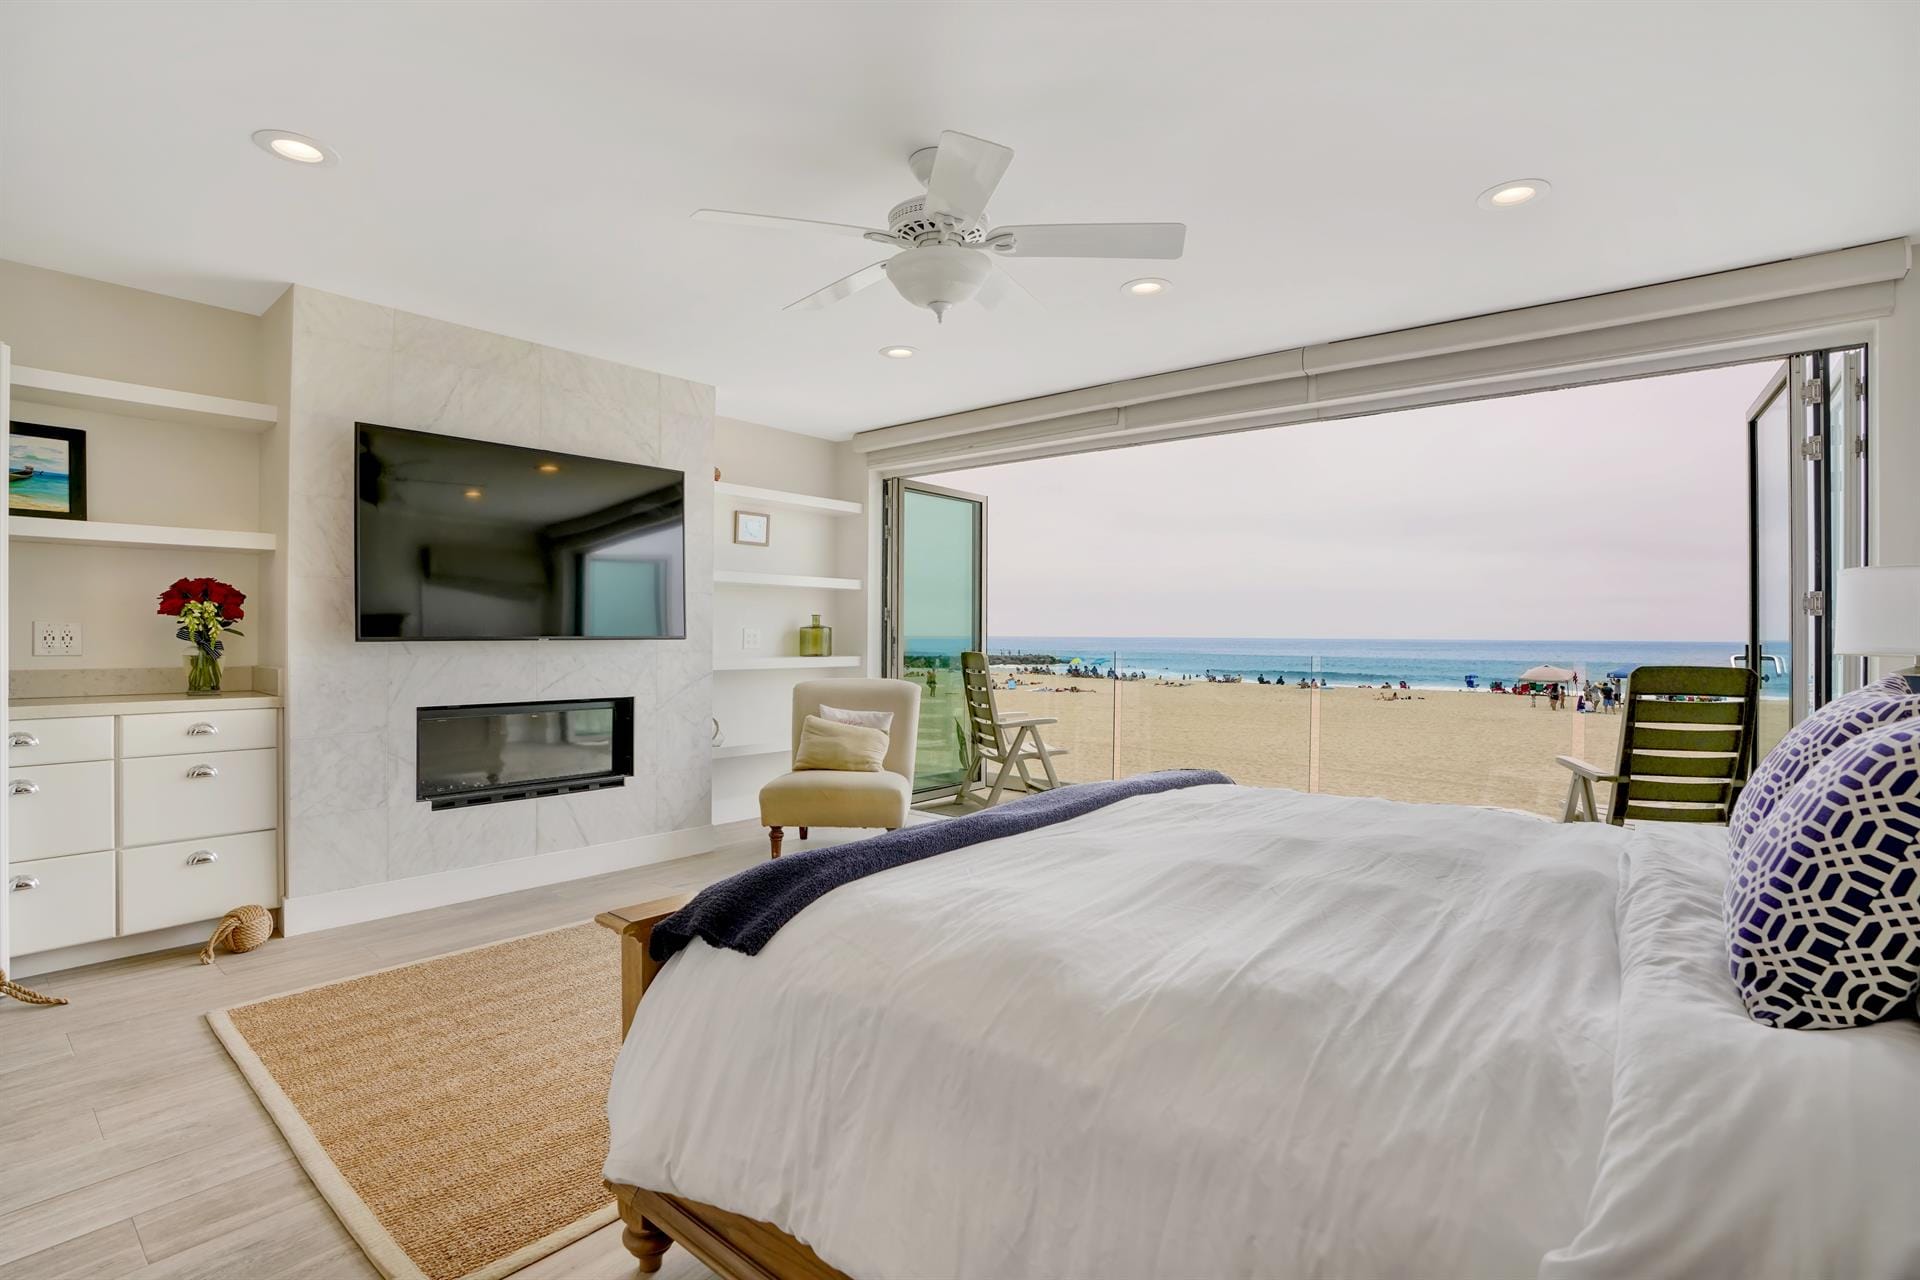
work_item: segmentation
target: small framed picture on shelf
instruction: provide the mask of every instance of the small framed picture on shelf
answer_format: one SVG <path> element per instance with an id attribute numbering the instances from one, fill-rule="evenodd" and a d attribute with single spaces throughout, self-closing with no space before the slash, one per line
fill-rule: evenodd
<path id="1" fill-rule="evenodd" d="M 43 518 L 81 520 L 87 519 L 86 489 L 87 485 L 85 431 L 77 429 L 15 422 L 10 423 L 9 450 L 9 513 Z"/>
<path id="2" fill-rule="evenodd" d="M 733 541 L 737 544 L 763 547 L 770 545 L 770 518 L 768 514 L 736 510 L 734 514 Z"/>

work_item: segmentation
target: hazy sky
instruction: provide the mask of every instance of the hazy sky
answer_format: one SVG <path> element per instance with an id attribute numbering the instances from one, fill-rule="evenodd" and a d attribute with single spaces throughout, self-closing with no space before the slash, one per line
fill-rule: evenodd
<path id="1" fill-rule="evenodd" d="M 1747 614 L 1746 411 L 1776 366 L 1767 363 L 947 473 L 928 480 L 989 496 L 989 629 L 994 636 L 1156 636 L 1731 640 L 1745 635 Z"/>

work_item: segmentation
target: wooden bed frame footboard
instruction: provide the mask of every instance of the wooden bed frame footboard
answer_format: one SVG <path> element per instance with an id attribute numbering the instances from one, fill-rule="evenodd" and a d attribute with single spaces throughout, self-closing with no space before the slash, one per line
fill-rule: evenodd
<path id="1" fill-rule="evenodd" d="M 806 1245 L 775 1226 L 721 1208 L 656 1191 L 608 1182 L 624 1225 L 623 1244 L 636 1257 L 640 1272 L 658 1272 L 667 1249 L 676 1242 L 724 1280 L 851 1280 L 845 1274 L 825 1263 Z M 603 912 L 595 921 L 620 935 L 622 1038 L 630 1032 L 636 1009 L 661 966 L 647 952 L 654 926 L 689 902 L 691 895 L 679 895 Z"/>

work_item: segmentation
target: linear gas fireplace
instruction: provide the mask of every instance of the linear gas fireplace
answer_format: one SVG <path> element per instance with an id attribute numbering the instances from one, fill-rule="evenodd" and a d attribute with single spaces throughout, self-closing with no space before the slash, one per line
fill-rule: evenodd
<path id="1" fill-rule="evenodd" d="M 633 772 L 633 698 L 623 698 L 427 707 L 417 709 L 417 799 L 440 809 L 621 786 Z"/>

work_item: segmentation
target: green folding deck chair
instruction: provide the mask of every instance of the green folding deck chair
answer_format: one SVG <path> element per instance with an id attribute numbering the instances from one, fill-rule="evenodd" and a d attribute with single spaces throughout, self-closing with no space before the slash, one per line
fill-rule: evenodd
<path id="1" fill-rule="evenodd" d="M 1040 733 L 1041 727 L 1058 723 L 1057 718 L 1040 716 L 1009 717 L 999 714 L 986 655 L 975 650 L 962 653 L 963 688 L 970 727 L 972 759 L 978 770 L 971 766 L 958 798 L 970 801 L 976 787 L 991 783 L 986 805 L 995 805 L 1017 771 L 1022 790 L 1030 792 L 1061 786 L 1053 760 L 1069 753 L 1067 748 L 1047 746 Z M 1033 777 L 1028 766 L 1037 762 L 1044 773 L 1044 782 Z M 990 780 L 985 773 L 997 768 Z"/>
<path id="2" fill-rule="evenodd" d="M 1601 821 L 1594 783 L 1611 783 L 1613 792 L 1604 820 L 1618 826 L 1629 820 L 1725 823 L 1748 775 L 1755 732 L 1759 681 L 1755 672 L 1744 668 L 1643 666 L 1631 672 L 1626 690 L 1619 761 L 1613 773 L 1571 756 L 1556 757 L 1572 774 L 1563 822 Z"/>

